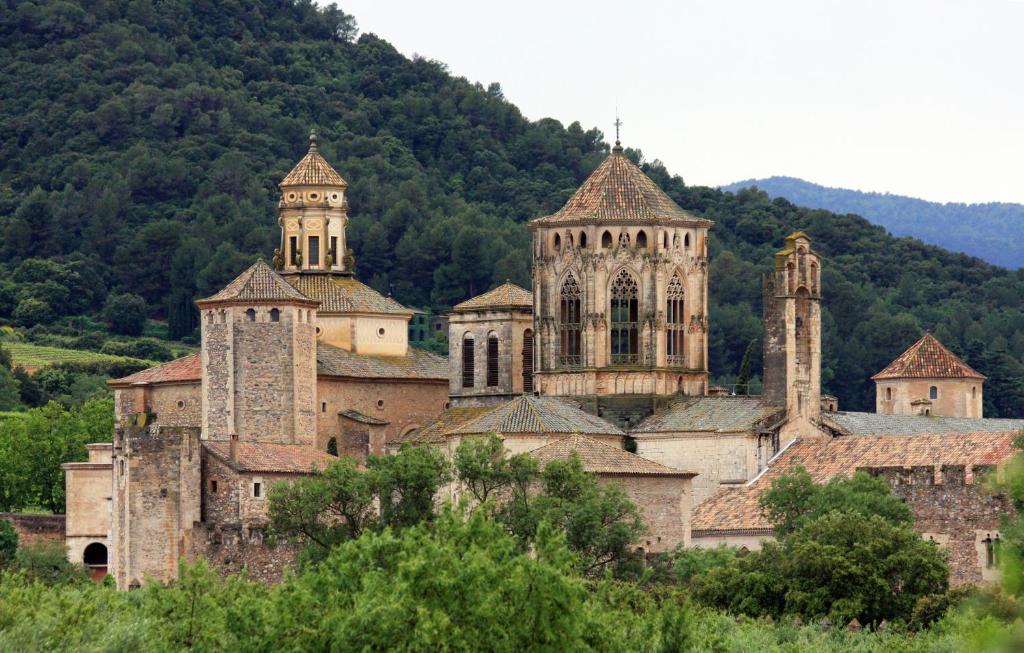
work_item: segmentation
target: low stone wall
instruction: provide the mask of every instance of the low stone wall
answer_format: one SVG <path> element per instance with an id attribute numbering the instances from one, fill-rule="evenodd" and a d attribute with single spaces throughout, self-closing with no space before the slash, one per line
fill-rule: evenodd
<path id="1" fill-rule="evenodd" d="M 214 525 L 198 522 L 193 527 L 188 559 L 194 561 L 199 558 L 205 558 L 213 569 L 224 575 L 242 573 L 245 569 L 249 579 L 266 583 L 275 583 L 281 581 L 288 570 L 294 569 L 299 547 L 282 542 L 273 547 L 266 543 L 264 529 L 237 525 Z"/>
<path id="2" fill-rule="evenodd" d="M 32 544 L 44 541 L 64 542 L 65 537 L 65 515 L 50 515 L 15 513 L 0 513 L 0 519 L 5 519 L 11 523 L 19 537 L 19 545 Z"/>

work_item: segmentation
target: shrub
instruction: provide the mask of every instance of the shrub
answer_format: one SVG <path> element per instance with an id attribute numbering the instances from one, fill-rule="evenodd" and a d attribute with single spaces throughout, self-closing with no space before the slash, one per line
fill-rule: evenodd
<path id="1" fill-rule="evenodd" d="M 141 297 L 131 293 L 109 295 L 103 310 L 103 315 L 111 330 L 120 335 L 138 336 L 142 334 L 146 324 L 146 301 Z"/>
<path id="2" fill-rule="evenodd" d="M 0 568 L 5 567 L 13 560 L 17 550 L 19 538 L 17 533 L 10 522 L 6 519 L 0 519 Z"/>

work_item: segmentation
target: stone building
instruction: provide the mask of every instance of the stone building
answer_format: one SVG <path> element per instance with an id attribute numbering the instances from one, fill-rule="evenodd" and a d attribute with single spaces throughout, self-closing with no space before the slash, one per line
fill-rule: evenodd
<path id="1" fill-rule="evenodd" d="M 109 549 L 109 569 L 120 588 L 131 587 L 152 579 L 165 581 L 175 578 L 179 561 L 202 555 L 227 572 L 246 566 L 258 577 L 274 579 L 293 552 L 261 546 L 269 485 L 318 471 L 339 452 L 360 457 L 385 452 L 388 439 L 396 440 L 433 419 L 447 406 L 447 366 L 443 358 L 408 345 L 408 322 L 414 313 L 358 281 L 352 274 L 352 257 L 346 252 L 347 184 L 319 153 L 314 135 L 307 154 L 282 182 L 279 215 L 282 247 L 274 253 L 274 268 L 259 260 L 216 294 L 200 301 L 201 352 L 110 382 L 115 394 L 116 430 L 111 444 L 91 446 L 90 461 L 66 466 L 69 491 L 67 540 L 72 561 L 89 561 L 92 544 Z"/>
<path id="2" fill-rule="evenodd" d="M 945 347 L 928 332 L 883 370 L 872 377 L 876 385 L 876 410 L 879 414 L 898 415 L 930 415 L 952 417 L 981 418 L 982 414 L 984 376 L 973 369 Z"/>
<path id="3" fill-rule="evenodd" d="M 536 343 L 535 389 L 546 395 L 571 396 L 584 401 L 592 411 L 609 417 L 622 426 L 638 423 L 659 405 L 658 399 L 678 394 L 704 395 L 707 387 L 707 234 L 712 222 L 685 212 L 625 156 L 618 141 L 610 154 L 557 213 L 532 220 L 534 304 Z"/>

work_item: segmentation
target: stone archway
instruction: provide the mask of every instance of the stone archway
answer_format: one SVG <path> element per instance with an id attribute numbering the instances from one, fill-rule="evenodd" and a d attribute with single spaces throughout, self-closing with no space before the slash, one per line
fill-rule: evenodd
<path id="1" fill-rule="evenodd" d="M 98 542 L 93 542 L 85 547 L 82 561 L 89 570 L 90 578 L 96 582 L 101 582 L 107 574 L 108 568 L 108 550 L 105 544 Z"/>

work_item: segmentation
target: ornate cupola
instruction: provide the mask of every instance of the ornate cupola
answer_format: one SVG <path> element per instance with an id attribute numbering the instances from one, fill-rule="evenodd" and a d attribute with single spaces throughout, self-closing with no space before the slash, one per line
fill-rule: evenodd
<path id="1" fill-rule="evenodd" d="M 633 396 L 632 404 L 646 406 L 629 417 L 634 424 L 654 407 L 654 398 L 682 393 L 703 396 L 707 386 L 707 233 L 712 222 L 684 211 L 626 156 L 618 140 L 611 152 L 557 213 L 532 220 L 528 225 L 533 235 L 534 310 L 537 336 L 537 389 L 543 394 L 594 398 L 598 411 L 609 415 L 614 397 Z"/>
<path id="2" fill-rule="evenodd" d="M 347 183 L 319 152 L 316 132 L 312 131 L 309 138 L 309 150 L 280 184 L 279 221 L 281 228 L 281 243 L 274 255 L 274 268 L 284 274 L 308 272 L 351 273 L 353 266 L 347 251 L 345 238 L 348 206 L 346 195 Z"/>

